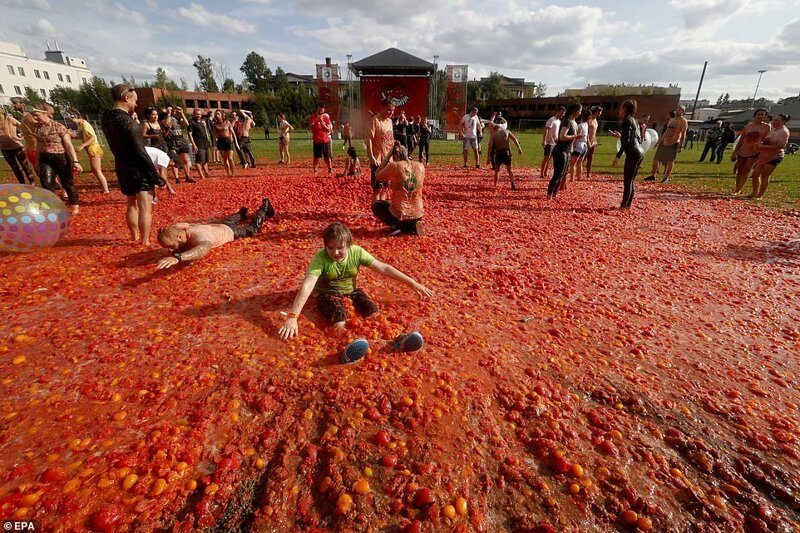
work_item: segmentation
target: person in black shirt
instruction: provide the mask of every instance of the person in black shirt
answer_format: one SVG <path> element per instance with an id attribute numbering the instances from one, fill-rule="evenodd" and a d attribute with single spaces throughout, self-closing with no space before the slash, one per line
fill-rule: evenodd
<path id="1" fill-rule="evenodd" d="M 722 121 L 717 121 L 714 127 L 706 132 L 705 145 L 702 153 L 699 162 L 703 162 L 709 151 L 711 152 L 710 162 L 713 163 L 715 160 L 717 148 L 718 148 L 723 130 L 722 129 Z"/>
<path id="2" fill-rule="evenodd" d="M 208 162 L 210 158 L 211 138 L 212 138 L 211 129 L 207 119 L 202 116 L 202 112 L 199 108 L 195 108 L 193 112 L 192 117 L 187 128 L 189 137 L 195 156 L 195 161 L 201 178 L 209 178 Z"/>
<path id="3" fill-rule="evenodd" d="M 427 165 L 429 161 L 429 141 L 431 130 L 427 116 L 423 117 L 418 117 L 417 126 L 418 130 L 419 162 L 423 162 L 423 151 L 424 153 L 425 164 Z"/>
<path id="4" fill-rule="evenodd" d="M 102 129 L 115 159 L 115 170 L 121 192 L 127 197 L 126 221 L 133 240 L 149 247 L 149 239 L 152 222 L 152 200 L 155 187 L 166 185 L 145 149 L 139 130 L 139 126 L 133 121 L 130 115 L 136 107 L 137 97 L 135 89 L 123 84 L 112 87 L 113 108 L 104 113 L 102 119 Z"/>
<path id="5" fill-rule="evenodd" d="M 578 128 L 575 120 L 580 113 L 582 108 L 580 104 L 575 103 L 568 106 L 563 119 L 562 119 L 555 145 L 552 152 L 552 160 L 554 173 L 548 184 L 547 198 L 550 199 L 556 197 L 568 168 L 568 165 L 572 149 L 573 141 L 582 137 L 583 135 Z"/>
<path id="6" fill-rule="evenodd" d="M 734 142 L 736 138 L 736 134 L 729 121 L 724 121 L 722 124 L 722 132 L 720 137 L 719 144 L 716 150 L 716 163 L 720 165 L 725 150 L 729 144 Z"/>
<path id="7" fill-rule="evenodd" d="M 619 132 L 611 131 L 612 135 L 620 139 L 620 151 L 625 154 L 625 159 L 623 175 L 624 181 L 624 190 L 620 209 L 629 209 L 635 193 L 634 182 L 643 159 L 644 152 L 641 145 L 640 126 L 634 117 L 637 107 L 637 100 L 627 100 L 619 107 L 619 114 L 621 121 L 621 127 Z"/>

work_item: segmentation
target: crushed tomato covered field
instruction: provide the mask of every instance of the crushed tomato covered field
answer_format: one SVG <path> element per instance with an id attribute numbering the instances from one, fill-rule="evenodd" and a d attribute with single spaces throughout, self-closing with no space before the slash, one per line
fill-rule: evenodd
<path id="1" fill-rule="evenodd" d="M 800 524 L 800 396 L 797 385 L 800 342 L 800 218 L 743 201 L 689 192 L 673 187 L 640 185 L 631 212 L 618 211 L 622 184 L 608 176 L 575 183 L 555 201 L 545 201 L 546 183 L 524 169 L 515 192 L 503 178 L 494 189 L 490 172 L 431 165 L 425 180 L 425 237 L 392 236 L 371 217 L 367 182 L 310 176 L 308 161 L 299 166 L 262 167 L 179 187 L 177 196 L 162 194 L 155 208 L 154 229 L 172 222 L 205 222 L 270 198 L 277 212 L 256 237 L 228 243 L 198 262 L 156 272 L 155 264 L 167 251 L 127 243 L 123 196 L 83 187 L 81 209 L 67 236 L 53 248 L 29 254 L 0 256 L 0 519 L 34 520 L 47 531 L 550 531 L 796 531 Z M 283 342 L 276 335 L 326 225 L 336 219 L 348 224 L 358 245 L 434 290 L 434 298 L 420 301 L 408 287 L 363 268 L 357 282 L 383 310 L 378 319 L 351 318 L 347 337 L 332 336 L 310 300 L 299 321 L 300 338 Z M 425 348 L 412 354 L 387 353 L 380 343 L 413 328 L 425 335 Z M 375 341 L 369 355 L 354 365 L 338 364 L 342 346 L 357 336 Z"/>

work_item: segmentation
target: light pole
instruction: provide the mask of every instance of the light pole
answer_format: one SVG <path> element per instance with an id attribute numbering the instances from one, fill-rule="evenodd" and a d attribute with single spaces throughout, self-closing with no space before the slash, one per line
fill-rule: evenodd
<path id="1" fill-rule="evenodd" d="M 351 66 L 352 54 L 347 54 L 347 74 L 348 96 L 348 120 L 352 122 L 352 101 L 351 78 Z"/>
<path id="2" fill-rule="evenodd" d="M 439 124 L 438 109 L 438 63 L 439 55 L 434 55 L 434 65 L 433 88 L 433 100 L 430 111 L 431 115 L 430 118 L 434 120 L 436 124 Z"/>
<path id="3" fill-rule="evenodd" d="M 755 105 L 756 97 L 760 84 L 763 75 L 767 70 L 765 69 L 760 69 L 762 70 L 758 70 L 759 74 L 759 76 L 757 84 L 754 92 L 753 101 L 753 108 Z"/>

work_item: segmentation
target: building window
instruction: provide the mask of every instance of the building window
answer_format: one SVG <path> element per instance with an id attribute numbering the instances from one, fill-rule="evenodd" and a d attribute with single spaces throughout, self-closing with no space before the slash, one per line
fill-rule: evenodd
<path id="1" fill-rule="evenodd" d="M 39 70 L 38 69 L 34 69 L 34 73 L 35 77 L 39 79 L 41 78 L 41 74 Z"/>
<path id="2" fill-rule="evenodd" d="M 8 70 L 11 75 L 15 75 L 15 72 L 13 66 L 9 65 L 7 65 Z"/>
<path id="3" fill-rule="evenodd" d="M 64 81 L 63 77 L 61 73 L 57 73 L 58 81 L 62 82 Z"/>
<path id="4" fill-rule="evenodd" d="M 47 96 L 46 91 L 44 89 L 40 89 L 41 96 L 46 98 Z"/>
<path id="5" fill-rule="evenodd" d="M 14 86 L 15 93 L 18 95 L 22 95 L 22 92 L 19 86 Z"/>
<path id="6" fill-rule="evenodd" d="M 66 75 L 66 79 L 67 83 L 72 83 L 71 80 L 71 79 L 70 75 Z"/>
<path id="7" fill-rule="evenodd" d="M 18 66 L 17 69 L 20 75 L 21 76 L 25 77 L 25 72 L 23 68 L 24 67 Z"/>
<path id="8" fill-rule="evenodd" d="M 44 79 L 48 80 L 50 79 L 49 74 L 47 71 L 43 71 L 44 77 Z"/>

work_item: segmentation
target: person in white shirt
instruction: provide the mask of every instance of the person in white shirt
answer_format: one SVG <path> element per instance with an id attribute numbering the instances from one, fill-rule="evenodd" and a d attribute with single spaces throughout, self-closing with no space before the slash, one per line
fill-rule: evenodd
<path id="1" fill-rule="evenodd" d="M 544 151 L 544 155 L 540 167 L 540 176 L 546 179 L 553 148 L 555 145 L 560 127 L 561 120 L 564 115 L 566 110 L 565 106 L 561 105 L 557 109 L 556 113 L 547 120 L 543 134 L 542 144 Z"/>
<path id="2" fill-rule="evenodd" d="M 473 107 L 469 114 L 465 114 L 461 121 L 461 131 L 463 138 L 463 168 L 467 168 L 468 152 L 471 149 L 473 153 L 475 162 L 475 167 L 480 169 L 477 133 L 480 120 L 477 115 L 478 111 L 477 107 Z"/>

